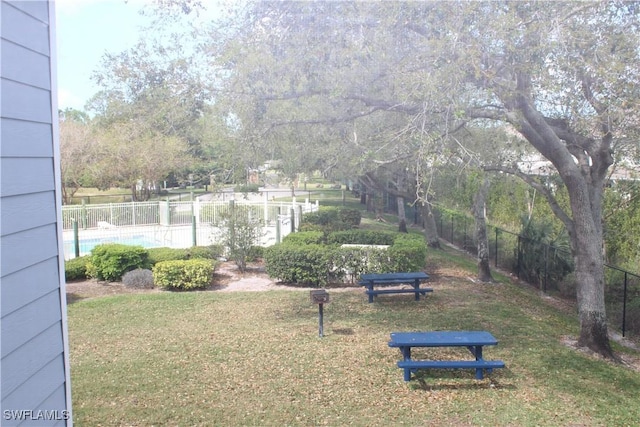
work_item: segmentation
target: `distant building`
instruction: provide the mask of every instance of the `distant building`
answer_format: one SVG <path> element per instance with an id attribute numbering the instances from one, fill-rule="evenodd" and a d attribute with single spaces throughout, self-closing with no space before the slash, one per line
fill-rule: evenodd
<path id="1" fill-rule="evenodd" d="M 1 379 L 0 426 L 72 426 L 69 363 L 61 215 L 60 157 L 58 139 L 58 116 L 57 111 L 54 2 L 0 0 L 0 93 L 1 97 L 0 112 L 0 299 L 1 345 L 0 375 Z"/>

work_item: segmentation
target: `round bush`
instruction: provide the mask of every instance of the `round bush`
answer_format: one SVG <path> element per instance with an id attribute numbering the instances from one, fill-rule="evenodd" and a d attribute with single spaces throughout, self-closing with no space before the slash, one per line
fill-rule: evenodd
<path id="1" fill-rule="evenodd" d="M 66 281 L 83 280 L 87 278 L 87 264 L 89 260 L 89 256 L 80 257 L 65 261 L 65 277 Z"/>
<path id="2" fill-rule="evenodd" d="M 90 262 L 92 266 L 91 271 L 98 280 L 119 281 L 126 272 L 139 268 L 144 268 L 148 266 L 148 251 L 141 246 L 132 246 L 112 243 L 95 246 L 91 252 Z"/>
<path id="3" fill-rule="evenodd" d="M 212 260 L 200 259 L 192 259 L 188 260 L 184 260 L 166 261 L 158 263 L 153 267 L 153 279 L 155 284 L 162 289 L 171 290 L 186 290 L 203 289 L 210 285 L 212 280 L 214 271 L 216 266 L 216 262 Z"/>

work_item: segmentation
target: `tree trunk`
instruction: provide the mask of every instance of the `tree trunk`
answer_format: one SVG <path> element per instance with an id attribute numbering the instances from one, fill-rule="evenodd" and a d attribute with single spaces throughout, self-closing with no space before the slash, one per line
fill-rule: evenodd
<path id="1" fill-rule="evenodd" d="M 436 222 L 429 203 L 426 202 L 422 204 L 422 211 L 424 222 L 424 227 L 425 237 L 427 241 L 428 246 L 434 248 L 440 249 L 440 245 L 438 235 Z"/>
<path id="2" fill-rule="evenodd" d="M 478 280 L 482 282 L 493 282 L 493 278 L 491 274 L 490 264 L 489 247 L 486 224 L 486 198 L 489 190 L 490 182 L 486 177 L 477 192 L 474 199 L 473 212 L 475 220 L 475 236 L 477 247 L 478 273 Z"/>
<path id="3" fill-rule="evenodd" d="M 403 197 L 399 196 L 396 197 L 399 223 L 399 231 L 402 232 L 407 232 L 406 222 L 405 201 Z"/>
<path id="4" fill-rule="evenodd" d="M 398 217 L 399 221 L 404 220 L 406 221 L 405 202 L 404 198 L 400 196 L 396 196 L 397 205 Z"/>
<path id="5" fill-rule="evenodd" d="M 606 319 L 604 271 L 604 261 L 602 253 L 602 244 L 601 205 L 602 188 L 594 187 L 587 193 L 584 189 L 582 192 L 569 188 L 570 199 L 574 222 L 574 232 L 570 234 L 572 249 L 574 257 L 577 286 L 577 299 L 580 322 L 580 333 L 578 345 L 589 348 L 606 357 L 613 357 L 613 352 L 611 348 L 608 336 L 608 328 Z M 589 193 L 591 197 L 584 197 Z"/>

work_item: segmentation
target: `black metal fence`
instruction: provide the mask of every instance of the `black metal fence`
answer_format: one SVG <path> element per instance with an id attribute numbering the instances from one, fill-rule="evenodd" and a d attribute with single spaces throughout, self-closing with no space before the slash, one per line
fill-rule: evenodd
<path id="1" fill-rule="evenodd" d="M 530 239 L 509 231 L 488 225 L 488 231 L 491 260 L 495 267 L 509 272 L 544 292 L 558 293 L 567 298 L 575 298 L 576 287 L 572 256 L 568 250 Z M 610 327 L 619 328 L 623 336 L 628 333 L 640 337 L 640 275 L 605 263 L 605 301 Z M 476 255 L 477 251 L 474 235 L 475 223 L 471 216 L 444 210 L 434 209 L 434 214 L 440 237 L 471 254 Z"/>

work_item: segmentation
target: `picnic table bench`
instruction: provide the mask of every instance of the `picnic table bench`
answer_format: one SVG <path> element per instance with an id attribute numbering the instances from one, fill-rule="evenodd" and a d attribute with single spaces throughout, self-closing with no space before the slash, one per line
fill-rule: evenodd
<path id="1" fill-rule="evenodd" d="M 483 347 L 497 345 L 498 341 L 489 332 L 483 331 L 433 331 L 429 332 L 397 332 L 391 333 L 391 339 L 388 344 L 391 347 L 399 348 L 403 359 L 397 363 L 398 367 L 404 370 L 404 381 L 410 381 L 411 373 L 419 369 L 476 369 L 476 379 L 483 379 L 485 371 L 490 374 L 494 368 L 505 368 L 504 362 L 500 360 L 484 360 L 483 355 Z M 415 360 L 411 358 L 411 351 L 412 347 L 466 347 L 476 359 L 473 360 Z"/>
<path id="2" fill-rule="evenodd" d="M 366 293 L 368 296 L 368 302 L 371 303 L 374 301 L 374 297 L 381 294 L 402 293 L 414 293 L 417 302 L 421 294 L 424 295 L 428 292 L 433 292 L 432 288 L 420 288 L 421 281 L 429 279 L 429 275 L 423 272 L 406 272 L 404 273 L 391 273 L 369 274 L 362 274 L 358 283 L 367 288 Z M 401 289 L 397 288 L 389 289 L 373 289 L 378 285 L 392 285 L 394 284 L 409 284 L 413 285 L 413 289 Z"/>

